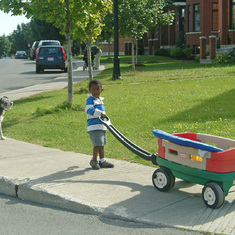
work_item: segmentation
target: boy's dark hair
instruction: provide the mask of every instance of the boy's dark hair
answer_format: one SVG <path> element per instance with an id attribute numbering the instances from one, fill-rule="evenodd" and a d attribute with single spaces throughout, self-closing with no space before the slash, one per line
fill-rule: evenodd
<path id="1" fill-rule="evenodd" d="M 92 79 L 89 83 L 89 91 L 92 85 L 95 85 L 102 86 L 102 84 L 100 80 L 96 79 Z"/>

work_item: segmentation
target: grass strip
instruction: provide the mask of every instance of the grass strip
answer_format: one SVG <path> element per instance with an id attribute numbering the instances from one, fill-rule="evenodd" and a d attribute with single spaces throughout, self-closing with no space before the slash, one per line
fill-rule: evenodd
<path id="1" fill-rule="evenodd" d="M 121 73 L 123 80 L 111 80 L 113 69 L 112 61 L 106 57 L 101 57 L 101 63 L 106 63 L 106 69 L 95 77 L 102 80 L 104 89 L 103 94 L 107 114 L 115 127 L 133 142 L 149 152 L 156 153 L 158 149 L 157 140 L 152 133 L 152 129 L 160 129 L 170 133 L 189 132 L 205 133 L 235 139 L 235 117 L 234 113 L 235 107 L 235 68 L 234 64 L 226 65 L 205 65 L 188 61 L 176 61 L 168 58 L 144 56 L 138 58 L 145 63 L 132 72 L 130 63 L 131 57 L 121 57 Z M 5 135 L 12 138 L 48 147 L 57 148 L 67 151 L 72 151 L 92 155 L 92 147 L 86 129 L 86 122 L 85 103 L 88 95 L 87 90 L 88 81 L 83 81 L 74 85 L 74 100 L 73 105 L 67 105 L 67 88 L 55 91 L 46 92 L 15 101 L 13 109 L 7 113 L 3 125 Z M 108 143 L 105 149 L 106 157 L 120 159 L 143 164 L 151 164 L 132 153 L 122 145 L 108 131 Z"/>

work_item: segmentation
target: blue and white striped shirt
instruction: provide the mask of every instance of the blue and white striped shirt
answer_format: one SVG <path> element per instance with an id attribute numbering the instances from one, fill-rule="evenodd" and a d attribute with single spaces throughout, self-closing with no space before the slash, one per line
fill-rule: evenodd
<path id="1" fill-rule="evenodd" d="M 85 108 L 87 115 L 87 132 L 98 130 L 102 130 L 106 131 L 107 129 L 98 119 L 101 115 L 101 113 L 105 113 L 105 107 L 103 101 L 104 97 L 96 98 L 92 96 L 90 94 L 86 102 L 86 110 Z M 105 120 L 104 118 L 103 120 Z"/>

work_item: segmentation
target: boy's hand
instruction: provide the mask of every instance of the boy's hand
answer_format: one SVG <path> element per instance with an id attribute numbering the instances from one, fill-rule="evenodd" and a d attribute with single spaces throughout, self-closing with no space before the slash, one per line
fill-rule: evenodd
<path id="1" fill-rule="evenodd" d="M 101 114 L 101 118 L 107 118 L 107 114 L 106 116 L 105 112 L 102 112 Z"/>

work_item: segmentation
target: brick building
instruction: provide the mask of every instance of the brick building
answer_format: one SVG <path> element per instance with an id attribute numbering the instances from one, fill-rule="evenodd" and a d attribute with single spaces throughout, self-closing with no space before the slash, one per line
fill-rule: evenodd
<path id="1" fill-rule="evenodd" d="M 143 46 L 145 54 L 153 54 L 156 49 L 163 48 L 171 48 L 175 46 L 183 40 L 186 47 L 192 47 L 197 55 L 200 50 L 200 37 L 206 37 L 206 43 L 209 44 L 209 37 L 213 35 L 216 36 L 217 42 L 221 45 L 235 44 L 235 0 L 175 0 L 173 4 L 173 8 L 175 11 L 175 18 L 173 24 L 169 26 L 165 26 L 161 27 L 161 33 L 156 32 L 145 34 L 143 40 L 138 43 Z M 119 47 L 120 55 L 130 54 L 131 39 L 124 39 L 120 38 Z M 104 53 L 108 51 L 108 44 L 103 44 L 103 51 Z M 110 51 L 113 52 L 113 46 L 111 43 Z"/>

